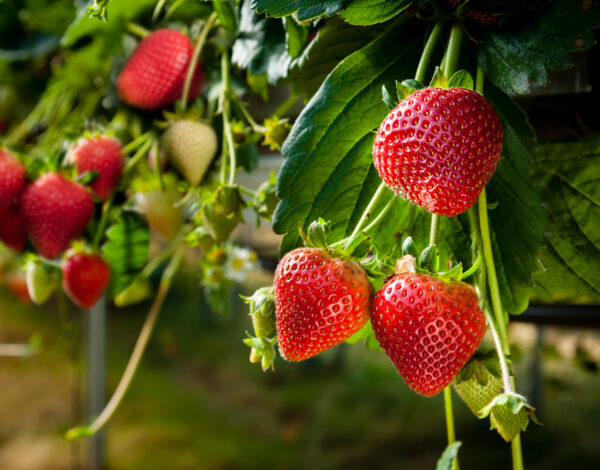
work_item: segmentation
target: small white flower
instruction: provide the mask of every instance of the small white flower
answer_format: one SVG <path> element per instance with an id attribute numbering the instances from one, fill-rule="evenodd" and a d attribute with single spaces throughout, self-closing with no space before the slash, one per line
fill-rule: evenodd
<path id="1" fill-rule="evenodd" d="M 224 267 L 225 274 L 227 278 L 238 283 L 246 280 L 247 273 L 251 271 L 260 269 L 260 263 L 256 252 L 250 249 L 233 246 L 230 251 Z"/>

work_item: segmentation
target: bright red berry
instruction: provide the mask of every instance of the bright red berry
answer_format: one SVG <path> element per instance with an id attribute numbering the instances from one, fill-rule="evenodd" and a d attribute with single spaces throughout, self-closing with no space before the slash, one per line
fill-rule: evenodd
<path id="1" fill-rule="evenodd" d="M 56 173 L 49 173 L 44 175 L 27 188 L 21 199 L 21 211 L 24 217 L 26 229 L 34 244 L 41 255 L 49 259 L 55 258 L 67 248 L 71 240 L 82 234 L 93 214 L 94 208 L 92 197 L 85 187 L 78 183 L 68 180 Z"/>
<path id="2" fill-rule="evenodd" d="M 111 274 L 108 264 L 97 254 L 81 253 L 76 253 L 66 259 L 62 265 L 62 271 L 63 279 L 62 284 L 63 288 L 76 305 L 83 309 L 90 309 L 99 300 L 106 288 L 110 280 Z"/>
<path id="3" fill-rule="evenodd" d="M 375 335 L 381 346 L 394 364 L 407 384 L 416 392 L 425 396 L 432 396 L 443 390 L 453 379 L 479 346 L 486 329 L 484 313 L 479 306 L 478 298 L 473 288 L 467 284 L 455 281 L 447 282 L 422 274 L 405 273 L 394 277 L 385 284 L 375 296 L 371 320 Z"/>
<path id="4" fill-rule="evenodd" d="M 368 319 L 371 300 L 371 287 L 364 270 L 355 262 L 333 257 L 323 250 L 314 248 L 298 248 L 286 254 L 279 263 L 275 275 L 274 285 L 276 312 L 276 319 L 279 347 L 282 356 L 289 361 L 299 361 L 309 358 L 334 346 L 346 339 L 362 328 Z"/>
<path id="5" fill-rule="evenodd" d="M 502 131 L 499 118 L 490 104 L 482 95 L 471 90 L 458 88 L 447 89 L 435 88 L 426 88 L 413 93 L 392 110 L 381 124 L 374 141 L 373 154 L 375 166 L 386 185 L 403 198 L 433 213 L 446 216 L 455 216 L 465 211 L 475 203 L 481 191 L 493 175 L 500 157 L 502 142 Z"/>
<path id="6" fill-rule="evenodd" d="M 78 175 L 82 174 L 89 171 L 96 171 L 98 175 L 97 179 L 90 186 L 94 192 L 100 199 L 105 200 L 110 197 L 121 179 L 124 165 L 124 157 L 120 142 L 114 138 L 103 136 L 99 136 L 89 138 L 81 139 L 71 151 L 70 157 L 74 164 Z"/>
<path id="7" fill-rule="evenodd" d="M 8 207 L 0 207 L 0 241 L 10 248 L 14 253 L 20 253 L 26 245 L 27 239 L 27 234 L 25 229 L 24 220 L 18 204 Z"/>
<path id="8" fill-rule="evenodd" d="M 25 167 L 12 153 L 5 149 L 0 148 L 0 207 L 7 207 L 17 203 L 26 186 L 26 181 L 25 177 L 26 171 Z"/>
<path id="9" fill-rule="evenodd" d="M 160 29 L 142 39 L 134 51 L 120 75 L 117 82 L 117 91 L 120 99 L 131 106 L 145 110 L 160 110 L 166 108 L 182 96 L 187 71 L 193 56 L 193 46 L 189 38 L 179 31 L 168 29 Z M 202 69 L 199 64 L 194 73 L 190 89 L 190 98 L 194 99 L 198 95 L 203 79 Z"/>

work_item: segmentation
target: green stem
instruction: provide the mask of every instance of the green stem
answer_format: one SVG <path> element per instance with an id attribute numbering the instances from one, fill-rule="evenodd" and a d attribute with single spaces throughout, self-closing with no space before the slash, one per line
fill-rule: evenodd
<path id="1" fill-rule="evenodd" d="M 167 0 L 159 0 L 157 3 L 153 12 L 152 19 L 153 24 L 157 19 L 161 12 L 167 2 Z"/>
<path id="2" fill-rule="evenodd" d="M 521 434 L 520 433 L 515 436 L 511 442 L 512 455 L 513 465 L 513 470 L 524 470 L 524 466 L 522 454 Z"/>
<path id="3" fill-rule="evenodd" d="M 386 190 L 386 185 L 382 182 L 376 191 L 371 200 L 366 208 L 349 238 L 350 239 L 354 238 L 361 230 L 364 226 L 367 221 L 371 216 L 372 212 L 379 202 L 383 196 Z"/>
<path id="4" fill-rule="evenodd" d="M 421 83 L 425 80 L 427 67 L 429 62 L 430 57 L 435 47 L 438 38 L 443 27 L 442 23 L 438 22 L 434 27 L 427 41 L 422 53 L 417 69 L 415 76 L 415 80 Z"/>
<path id="5" fill-rule="evenodd" d="M 106 225 L 108 218 L 108 214 L 112 205 L 113 200 L 113 196 L 105 201 L 102 207 L 102 211 L 101 218 L 98 225 L 94 238 L 92 246 L 93 250 L 97 251 L 101 240 L 105 230 Z"/>
<path id="6" fill-rule="evenodd" d="M 126 25 L 126 30 L 134 35 L 139 36 L 137 37 L 143 38 L 149 35 L 150 31 L 138 24 L 133 22 L 128 22 Z"/>
<path id="7" fill-rule="evenodd" d="M 207 20 L 197 40 L 187 72 L 182 97 L 182 109 L 185 110 L 187 106 L 190 88 L 197 65 L 199 57 L 213 23 L 216 19 L 218 15 L 214 11 Z"/>
<path id="8" fill-rule="evenodd" d="M 222 70 L 223 89 L 222 93 L 223 99 L 223 127 L 225 139 L 227 144 L 229 159 L 229 185 L 233 185 L 235 181 L 235 177 L 237 164 L 235 146 L 231 129 L 230 114 L 230 104 L 229 99 L 232 94 L 231 89 L 230 64 L 229 57 L 229 51 L 225 51 L 222 56 L 221 64 Z"/>
<path id="9" fill-rule="evenodd" d="M 163 274 L 156 296 L 143 325 L 131 356 L 121 379 L 114 393 L 106 406 L 91 425 L 72 429 L 67 432 L 67 439 L 73 439 L 90 436 L 96 433 L 103 428 L 114 414 L 122 401 L 134 377 L 142 358 L 164 301 L 171 285 L 173 277 L 179 267 L 181 261 L 184 253 L 185 247 L 181 247 L 175 254 Z"/>
<path id="10" fill-rule="evenodd" d="M 454 419 L 452 401 L 451 386 L 445 387 L 443 392 L 444 396 L 445 413 L 446 419 L 447 440 L 449 445 L 455 442 L 456 439 L 455 436 Z M 459 470 L 458 458 L 456 456 L 452 463 L 452 470 Z"/>
<path id="11" fill-rule="evenodd" d="M 231 97 L 231 101 L 235 103 L 244 116 L 246 120 L 251 127 L 254 132 L 260 133 L 264 133 L 267 129 L 267 128 L 258 124 L 251 115 L 245 105 L 237 95 L 233 94 Z"/>
<path id="12" fill-rule="evenodd" d="M 397 198 L 394 194 L 390 200 L 379 213 L 375 219 L 366 227 L 363 230 L 364 233 L 367 233 L 378 224 L 389 211 L 397 200 Z"/>
<path id="13" fill-rule="evenodd" d="M 434 214 L 432 213 L 431 221 L 430 236 L 429 245 L 436 245 L 439 233 L 440 217 L 438 214 Z"/>
<path id="14" fill-rule="evenodd" d="M 136 153 L 127 163 L 123 172 L 123 175 L 125 175 L 131 171 L 135 166 L 149 151 L 153 143 L 153 139 L 147 139 L 144 143 Z"/>
<path id="15" fill-rule="evenodd" d="M 127 154 L 132 151 L 136 149 L 146 141 L 146 140 L 149 136 L 151 132 L 152 131 L 149 131 L 137 137 L 126 145 L 124 146 L 122 150 L 124 154 Z"/>
<path id="16" fill-rule="evenodd" d="M 462 27 L 460 23 L 454 23 L 452 27 L 448 44 L 447 50 L 447 54 L 445 60 L 444 74 L 449 77 L 455 72 L 458 62 L 459 56 L 462 37 Z"/>
<path id="17" fill-rule="evenodd" d="M 301 97 L 298 95 L 292 94 L 285 100 L 284 100 L 272 114 L 273 116 L 280 117 L 284 115 L 298 100 Z"/>

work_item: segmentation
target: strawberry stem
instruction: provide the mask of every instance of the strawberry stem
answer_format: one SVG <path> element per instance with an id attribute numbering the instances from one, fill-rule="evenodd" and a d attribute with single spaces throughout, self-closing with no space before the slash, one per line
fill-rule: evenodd
<path id="1" fill-rule="evenodd" d="M 229 156 L 229 185 L 233 185 L 235 181 L 236 169 L 237 166 L 235 146 L 231 127 L 230 116 L 230 96 L 232 95 L 231 86 L 229 51 L 225 51 L 222 56 L 221 67 L 222 65 L 222 78 L 223 82 L 222 95 L 223 100 L 222 104 L 223 108 L 223 130 L 227 146 L 227 153 Z"/>
<path id="2" fill-rule="evenodd" d="M 427 68 L 429 61 L 431 55 L 433 51 L 438 38 L 443 27 L 443 23 L 438 22 L 434 27 L 427 41 L 420 59 L 415 76 L 415 80 L 421 83 L 425 80 Z"/>
<path id="3" fill-rule="evenodd" d="M 136 153 L 132 156 L 126 164 L 125 168 L 123 172 L 123 176 L 130 172 L 141 159 L 148 154 L 152 146 L 154 138 L 153 136 L 146 136 L 146 140 Z"/>
<path id="4" fill-rule="evenodd" d="M 102 208 L 101 218 L 97 227 L 92 246 L 93 251 L 97 251 L 101 240 L 105 230 L 109 212 L 112 205 L 113 200 L 113 196 L 112 196 L 104 202 Z"/>
<path id="5" fill-rule="evenodd" d="M 198 62 L 199 57 L 208 35 L 217 16 L 216 12 L 213 12 L 208 18 L 196 42 L 192 57 L 188 68 L 181 100 L 182 104 L 182 110 L 186 110 L 191 85 Z"/>
<path id="6" fill-rule="evenodd" d="M 429 245 L 436 245 L 438 237 L 439 231 L 440 220 L 440 216 L 437 214 L 432 213 L 431 221 L 430 236 Z"/>
<path id="7" fill-rule="evenodd" d="M 448 44 L 444 65 L 444 73 L 446 77 L 450 77 L 456 70 L 458 62 L 459 56 L 462 37 L 462 26 L 458 23 L 454 23 L 452 27 Z"/>
<path id="8" fill-rule="evenodd" d="M 182 259 L 184 253 L 185 247 L 183 246 L 176 252 L 163 274 L 157 294 L 146 318 L 124 373 L 114 393 L 106 406 L 90 426 L 73 428 L 67 432 L 67 438 L 72 439 L 90 436 L 96 433 L 105 426 L 114 414 L 122 401 L 131 383 L 142 358 L 164 301 L 171 285 L 174 274 L 176 273 Z"/>
<path id="9" fill-rule="evenodd" d="M 447 436 L 448 446 L 455 442 L 454 416 L 452 402 L 451 385 L 445 387 L 443 392 L 444 396 L 445 414 L 446 418 Z M 452 470 L 459 470 L 458 459 L 455 457 L 452 463 Z"/>
<path id="10" fill-rule="evenodd" d="M 140 38 L 144 38 L 150 34 L 150 31 L 138 24 L 133 22 L 128 22 L 126 25 L 126 30 L 130 33 Z"/>
<path id="11" fill-rule="evenodd" d="M 376 191 L 371 200 L 366 208 L 349 238 L 351 239 L 358 235 L 361 230 L 364 226 L 367 221 L 371 216 L 374 209 L 377 205 L 383 196 L 386 191 L 386 185 L 382 182 Z"/>
<path id="12" fill-rule="evenodd" d="M 288 98 L 286 98 L 272 114 L 272 116 L 277 117 L 281 117 L 298 101 L 299 97 L 298 95 L 292 93 Z"/>

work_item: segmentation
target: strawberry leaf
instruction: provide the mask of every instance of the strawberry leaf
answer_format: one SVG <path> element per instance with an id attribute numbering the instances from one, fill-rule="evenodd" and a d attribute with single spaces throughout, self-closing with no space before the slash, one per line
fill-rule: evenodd
<path id="1" fill-rule="evenodd" d="M 600 136 L 591 140 L 577 143 L 557 143 L 540 146 L 537 151 L 540 168 L 545 168 L 549 177 L 543 194 L 550 213 L 546 233 L 548 248 L 542 259 L 545 271 L 537 274 L 534 298 L 540 302 L 598 303 L 600 299 Z"/>
<path id="2" fill-rule="evenodd" d="M 149 233 L 147 225 L 133 212 L 122 211 L 116 223 L 109 228 L 106 235 L 108 240 L 102 247 L 103 257 L 109 265 L 112 273 L 110 291 L 113 297 L 127 288 L 145 265 L 148 256 L 149 242 Z"/>
<path id="3" fill-rule="evenodd" d="M 250 7 L 254 9 L 259 13 L 264 13 L 268 16 L 273 17 L 283 17 L 296 13 L 298 19 L 303 21 L 323 15 L 330 16 L 342 10 L 347 2 L 347 0 L 327 0 L 323 2 L 315 0 L 251 0 Z"/>
<path id="4" fill-rule="evenodd" d="M 462 444 L 462 442 L 458 441 L 451 444 L 449 444 L 438 461 L 436 466 L 436 470 L 451 470 L 453 461 L 454 461 Z"/>
<path id="5" fill-rule="evenodd" d="M 474 82 L 472 77 L 470 73 L 465 70 L 458 70 L 449 78 L 448 83 L 449 88 L 462 88 L 474 90 Z"/>
<path id="6" fill-rule="evenodd" d="M 414 3 L 413 0 L 351 0 L 346 8 L 340 13 L 340 17 L 344 19 L 349 23 L 355 25 L 370 25 L 384 22 L 394 17 L 405 10 Z"/>
<path id="7" fill-rule="evenodd" d="M 590 30 L 600 25 L 600 14 L 597 8 L 590 8 L 584 11 L 585 2 L 578 2 L 570 0 L 559 0 L 548 12 L 531 23 L 523 27 L 498 29 L 489 28 L 479 45 L 478 52 L 478 61 L 488 77 L 506 93 L 526 93 L 530 91 L 532 84 L 544 85 L 548 83 L 548 70 L 562 70 L 572 66 L 572 61 L 568 53 L 587 49 L 595 43 L 595 36 Z"/>

